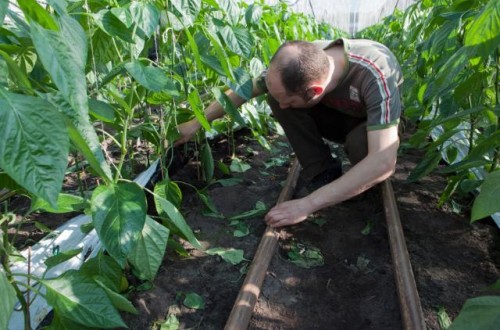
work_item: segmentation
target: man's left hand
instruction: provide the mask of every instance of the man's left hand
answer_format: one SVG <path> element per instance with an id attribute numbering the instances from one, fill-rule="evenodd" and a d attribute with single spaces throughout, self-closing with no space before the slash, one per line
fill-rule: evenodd
<path id="1" fill-rule="evenodd" d="M 311 206 L 309 202 L 305 197 L 301 199 L 293 200 L 281 203 L 277 205 L 270 210 L 265 217 L 265 221 L 269 226 L 274 227 L 279 227 L 292 225 L 296 224 L 305 220 L 311 212 Z"/>

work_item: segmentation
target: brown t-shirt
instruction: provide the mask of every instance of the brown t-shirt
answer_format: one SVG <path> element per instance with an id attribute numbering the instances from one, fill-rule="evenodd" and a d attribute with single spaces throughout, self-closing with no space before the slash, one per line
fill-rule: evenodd
<path id="1" fill-rule="evenodd" d="M 398 124 L 401 113 L 401 99 L 399 91 L 403 78 L 400 66 L 396 58 L 388 48 L 381 44 L 374 41 L 358 39 L 348 39 L 343 38 L 332 41 L 315 41 L 314 43 L 323 49 L 343 45 L 346 65 L 342 78 L 336 88 L 322 98 L 321 103 L 328 107 L 354 117 L 367 119 L 367 130 L 374 130 L 386 128 Z M 265 71 L 258 81 L 259 86 L 267 91 L 265 84 Z"/>

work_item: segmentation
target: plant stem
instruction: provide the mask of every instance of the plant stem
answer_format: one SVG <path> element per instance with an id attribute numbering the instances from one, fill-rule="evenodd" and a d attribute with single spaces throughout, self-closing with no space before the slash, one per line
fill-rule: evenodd
<path id="1" fill-rule="evenodd" d="M 495 56 L 496 67 L 495 88 L 495 96 L 496 106 L 498 107 L 500 104 L 500 56 L 498 48 L 497 48 Z M 491 172 L 495 171 L 500 165 L 500 146 L 497 146 L 490 171 Z M 500 130 L 500 116 L 497 115 L 497 125 L 496 130 Z"/>
<path id="2" fill-rule="evenodd" d="M 6 255 L 2 255 L 0 259 L 3 267 L 6 273 L 7 278 L 16 292 L 16 295 L 22 307 L 24 318 L 24 330 L 31 330 L 30 317 L 29 305 L 13 276 L 10 268 L 9 261 L 9 255 L 11 250 L 11 246 L 9 245 L 8 234 L 7 235 L 8 226 L 7 222 L 2 224 L 3 240 L 3 247 Z"/>

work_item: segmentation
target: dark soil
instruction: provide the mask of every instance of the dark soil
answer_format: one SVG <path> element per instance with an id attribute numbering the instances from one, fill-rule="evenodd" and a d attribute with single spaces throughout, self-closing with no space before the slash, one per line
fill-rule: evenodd
<path id="1" fill-rule="evenodd" d="M 402 329 L 401 319 L 380 192 L 376 187 L 360 197 L 320 211 L 311 220 L 285 229 L 284 236 L 267 272 L 259 300 L 250 323 L 250 329 Z M 258 201 L 264 202 L 268 208 L 275 204 L 287 174 L 289 163 L 268 167 L 272 159 L 290 158 L 291 151 L 280 138 L 273 142 L 273 152 L 266 151 L 252 139 L 243 135 L 237 137 L 236 155 L 252 165 L 250 170 L 232 175 L 243 180 L 240 184 L 229 187 L 213 184 L 208 189 L 209 196 L 226 219 L 220 219 L 204 215 L 205 207 L 190 187 L 180 184 L 184 194 L 183 214 L 206 249 L 216 247 L 242 249 L 247 262 L 232 266 L 217 256 L 210 256 L 183 243 L 189 253 L 189 257 L 181 257 L 169 249 L 152 288 L 144 292 L 135 291 L 130 296 L 140 315 L 123 315 L 130 329 L 158 329 L 169 315 L 176 315 L 182 329 L 223 329 L 244 278 L 242 273 L 254 254 L 265 228 L 262 215 L 246 221 L 250 228 L 250 234 L 241 238 L 233 236 L 234 229 L 227 217 L 253 209 Z M 442 306 L 453 320 L 467 298 L 483 294 L 485 289 L 499 278 L 500 257 L 498 228 L 486 220 L 471 225 L 467 216 L 454 214 L 449 207 L 437 208 L 437 201 L 446 184 L 444 177 L 433 174 L 415 183 L 409 183 L 405 180 L 420 158 L 419 153 L 413 152 L 400 155 L 396 173 L 392 179 L 401 219 L 426 322 L 428 329 L 439 329 L 437 311 Z M 288 251 L 297 244 L 319 248 L 324 258 L 324 265 L 305 269 L 288 262 Z M 203 183 L 198 180 L 197 162 L 192 161 L 171 178 L 203 187 Z M 190 309 L 183 305 L 184 294 L 192 292 L 202 295 L 205 302 L 204 309 Z M 229 163 L 228 141 L 220 141 L 212 146 L 215 159 Z M 371 230 L 366 230 L 367 224 L 371 224 Z"/>

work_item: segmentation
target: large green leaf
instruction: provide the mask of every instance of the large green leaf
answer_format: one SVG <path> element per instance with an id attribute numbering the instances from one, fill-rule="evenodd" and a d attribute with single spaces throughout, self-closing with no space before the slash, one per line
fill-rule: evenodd
<path id="1" fill-rule="evenodd" d="M 90 327 L 105 328 L 126 327 L 118 312 L 113 306 L 104 289 L 96 283 L 93 279 L 74 270 L 71 270 L 56 278 L 41 281 L 47 290 L 46 298 L 49 304 L 53 306 L 61 316 Z"/>
<path id="2" fill-rule="evenodd" d="M 99 277 L 94 276 L 93 278 L 96 283 L 102 288 L 104 289 L 113 306 L 119 310 L 121 311 L 125 311 L 134 314 L 138 314 L 137 310 L 135 308 L 131 302 L 125 297 L 117 292 L 114 291 L 107 287 L 104 282 L 102 282 L 99 278 Z"/>
<path id="3" fill-rule="evenodd" d="M 135 79 L 143 86 L 152 91 L 160 92 L 161 91 L 167 91 L 171 95 L 175 96 L 179 95 L 178 91 L 175 85 L 171 79 L 167 77 L 166 73 L 161 69 L 157 67 L 149 66 L 144 66 L 141 62 L 137 61 L 133 61 L 125 65 L 126 70 L 130 73 L 131 76 Z"/>
<path id="4" fill-rule="evenodd" d="M 225 18 L 227 22 L 231 25 L 234 25 L 238 23 L 240 18 L 240 9 L 237 2 L 234 0 L 216 0 L 217 3 L 219 7 L 225 14 Z"/>
<path id="5" fill-rule="evenodd" d="M 171 203 L 167 200 L 157 195 L 154 196 L 156 206 L 161 216 L 168 219 L 164 224 L 175 233 L 180 235 L 195 247 L 199 249 L 203 249 L 200 243 L 195 236 L 193 232 L 178 209 Z"/>
<path id="6" fill-rule="evenodd" d="M 87 38 L 84 31 L 77 21 L 66 15 L 59 18 L 58 23 L 60 31 L 47 30 L 35 23 L 31 23 L 31 33 L 33 42 L 44 67 L 50 74 L 54 82 L 67 102 L 71 105 L 72 110 L 66 113 L 71 120 L 73 131 L 69 135 L 75 143 L 87 157 L 88 150 L 93 154 L 88 159 L 92 166 L 100 166 L 97 170 L 105 180 L 111 181 L 111 170 L 106 162 L 100 146 L 98 138 L 93 127 L 89 122 L 87 89 L 85 73 L 85 68 L 87 57 Z M 87 145 L 86 149 L 82 142 Z"/>
<path id="7" fill-rule="evenodd" d="M 49 102 L 65 115 L 65 122 L 67 131 L 72 142 L 85 157 L 91 166 L 102 178 L 108 182 L 111 182 L 111 172 L 107 163 L 105 162 L 96 133 L 88 118 L 79 116 L 78 112 L 74 111 L 70 104 L 59 94 L 38 94 L 43 98 Z"/>
<path id="8" fill-rule="evenodd" d="M 209 31 L 208 29 L 203 29 L 203 31 L 206 37 L 210 40 L 214 50 L 215 50 L 217 58 L 219 61 L 226 76 L 233 80 L 235 79 L 232 67 L 230 62 L 229 61 L 229 57 L 226 53 L 219 39 L 213 35 L 213 31 Z"/>
<path id="9" fill-rule="evenodd" d="M 249 5 L 245 13 L 245 18 L 247 25 L 258 25 L 262 16 L 262 6 L 254 3 Z"/>
<path id="10" fill-rule="evenodd" d="M 2 267 L 0 267 L 0 290 L 2 297 L 0 300 L 0 313 L 2 316 L 0 319 L 0 329 L 7 329 L 8 321 L 9 323 L 10 316 L 13 311 L 15 304 L 17 300 L 15 291 L 6 276 Z"/>
<path id="11" fill-rule="evenodd" d="M 459 330 L 482 329 L 500 329 L 500 297 L 496 296 L 482 296 L 484 297 L 479 297 L 468 299 L 464 305 L 459 315 L 448 329 L 449 330 Z"/>
<path id="12" fill-rule="evenodd" d="M 135 43 L 132 37 L 133 31 L 133 27 L 128 27 L 117 17 L 113 14 L 110 10 L 104 9 L 92 15 L 97 26 L 104 32 L 112 37 L 116 37 L 130 43 Z"/>
<path id="13" fill-rule="evenodd" d="M 91 207 L 93 222 L 96 230 L 105 248 L 114 259 L 123 266 L 127 257 L 137 244 L 144 226 L 147 208 L 145 195 L 142 189 L 135 183 L 120 183 L 107 186 L 102 185 L 96 188 L 93 193 L 91 201 Z"/>
<path id="14" fill-rule="evenodd" d="M 201 7 L 201 0 L 172 0 L 167 2 L 167 13 L 169 21 L 172 26 L 175 30 L 179 30 L 193 25 L 200 11 Z"/>
<path id="15" fill-rule="evenodd" d="M 465 47 L 471 47 L 470 53 L 470 57 L 474 57 L 477 55 L 485 57 L 491 54 L 498 49 L 500 42 L 500 4 L 498 0 L 490 0 L 480 13 L 476 16 L 472 24 L 465 34 L 464 43 Z"/>
<path id="16" fill-rule="evenodd" d="M 139 28 L 143 35 L 141 36 L 145 39 L 149 38 L 155 32 L 158 27 L 160 16 L 160 12 L 154 4 L 135 1 L 131 3 L 129 8 L 133 22 Z"/>
<path id="17" fill-rule="evenodd" d="M 153 281 L 162 262 L 166 247 L 169 235 L 169 230 L 164 226 L 147 216 L 146 220 L 139 242 L 129 256 L 128 259 L 135 268 L 135 273 L 140 279 L 145 280 Z"/>
<path id="18" fill-rule="evenodd" d="M 224 43 L 230 50 L 236 54 L 244 57 L 248 59 L 252 56 L 254 44 L 253 38 L 249 31 L 246 28 L 240 27 L 225 26 L 219 30 L 221 36 Z"/>
<path id="19" fill-rule="evenodd" d="M 49 202 L 52 206 L 56 205 L 57 197 L 61 189 L 68 157 L 69 144 L 67 134 L 62 117 L 50 104 L 41 99 L 30 96 L 10 93 L 0 89 L 0 142 L 0 167 L 12 178 L 27 190 Z"/>
<path id="20" fill-rule="evenodd" d="M 178 184 L 173 181 L 168 177 L 163 180 L 155 185 L 154 189 L 154 193 L 163 198 L 171 202 L 174 206 L 178 208 L 181 206 L 182 198 L 182 192 L 179 187 Z"/>
<path id="21" fill-rule="evenodd" d="M 211 148 L 209 142 L 208 144 L 208 140 L 202 147 L 201 153 L 201 157 L 203 168 L 203 172 L 205 177 L 205 181 L 209 182 L 213 179 L 214 173 L 214 161 Z"/>
<path id="22" fill-rule="evenodd" d="M 500 211 L 500 171 L 494 171 L 496 172 L 489 173 L 481 186 L 481 189 L 479 194 L 476 198 L 473 205 L 471 217 L 471 221 L 475 221 L 483 218 Z"/>

